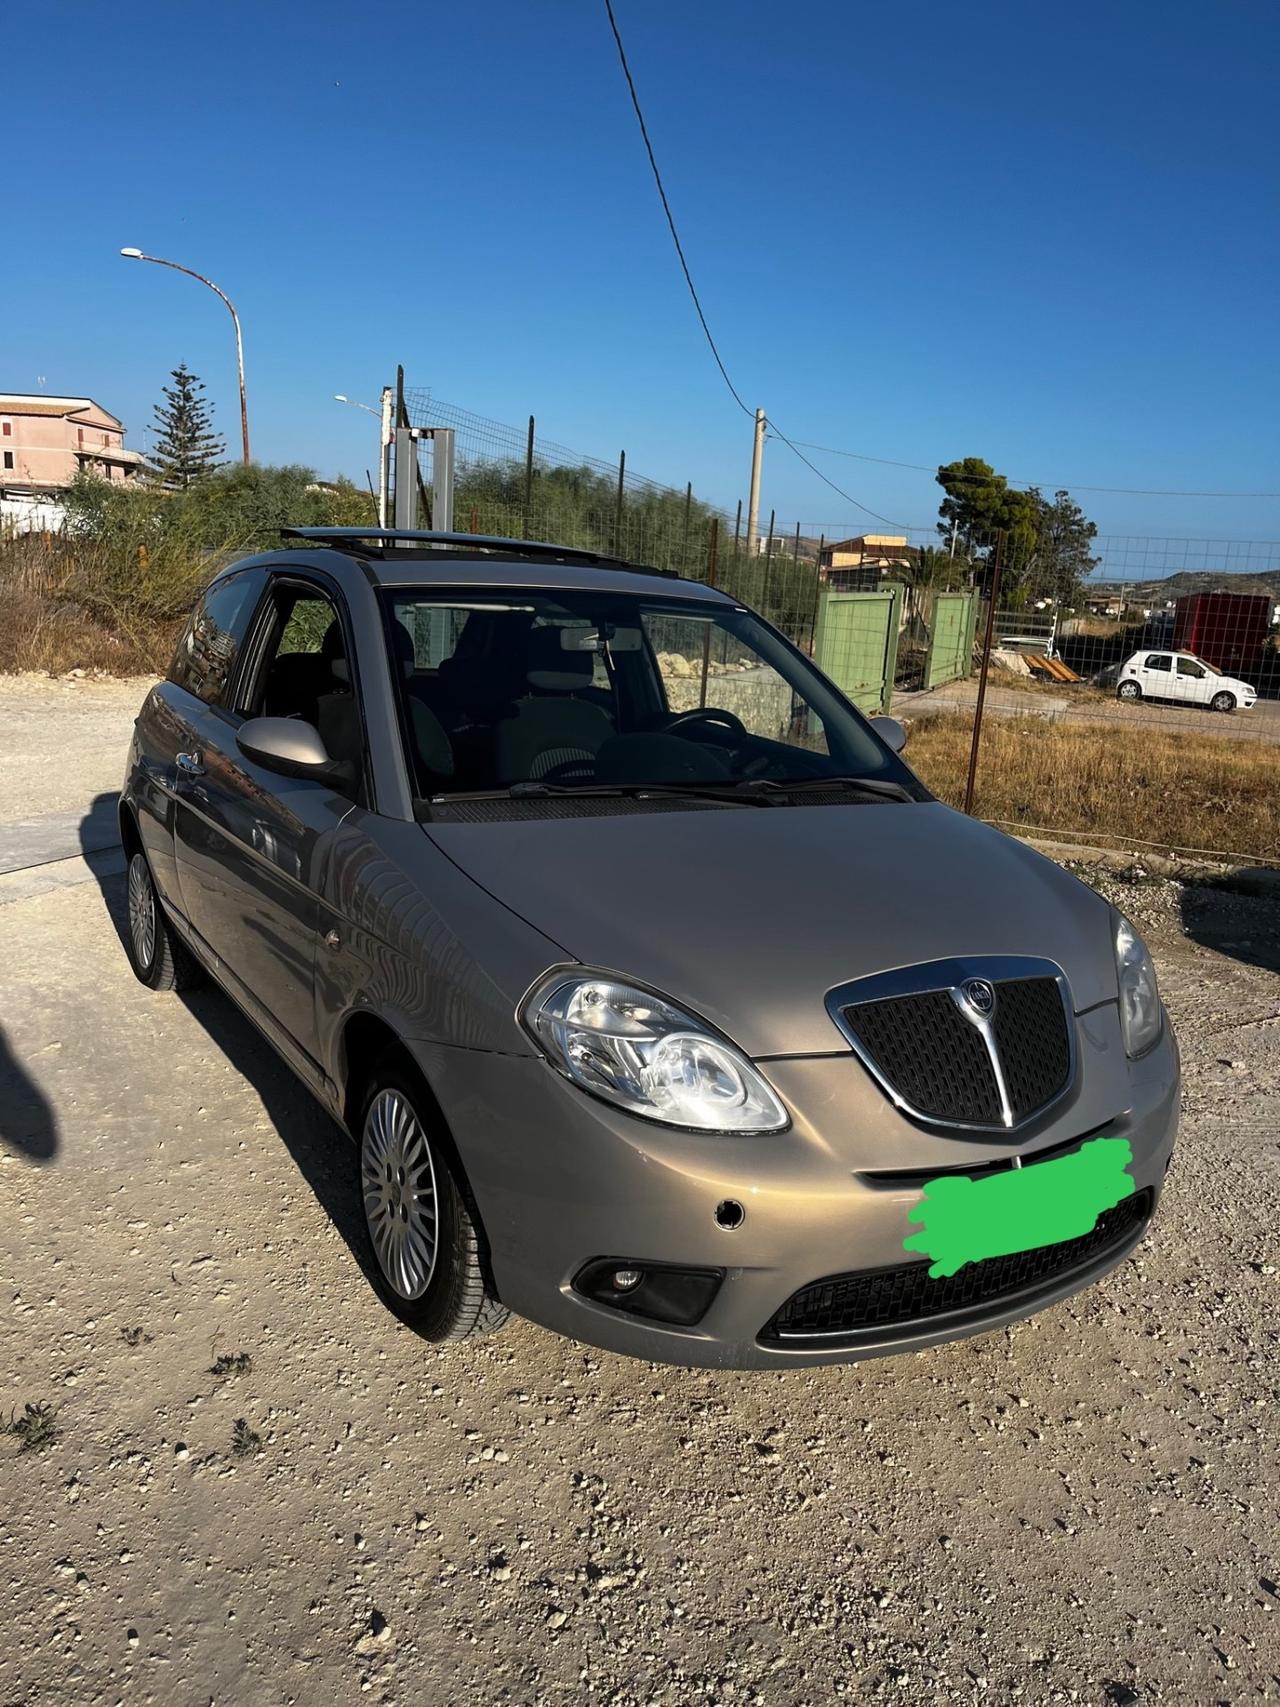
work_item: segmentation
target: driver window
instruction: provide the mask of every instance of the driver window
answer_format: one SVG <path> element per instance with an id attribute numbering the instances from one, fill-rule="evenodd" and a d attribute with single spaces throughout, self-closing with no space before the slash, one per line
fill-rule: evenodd
<path id="1" fill-rule="evenodd" d="M 1204 669 L 1195 661 L 1179 657 L 1177 669 L 1179 675 L 1199 679 L 1203 679 L 1205 675 Z"/>
<path id="2" fill-rule="evenodd" d="M 749 736 L 825 754 L 828 746 L 822 722 L 776 670 L 734 634 L 713 621 L 664 613 L 644 616 L 645 631 L 655 657 L 663 695 L 670 713 L 679 713 L 703 709 L 710 715 L 718 710 L 739 721 Z"/>
<path id="3" fill-rule="evenodd" d="M 252 697 L 246 709 L 249 717 L 261 715 L 300 719 L 313 725 L 319 732 L 332 759 L 343 767 L 334 791 L 362 804 L 364 745 L 359 706 L 354 694 L 342 622 L 334 602 L 318 590 L 283 584 L 273 589 L 273 632 L 262 659 Z"/>

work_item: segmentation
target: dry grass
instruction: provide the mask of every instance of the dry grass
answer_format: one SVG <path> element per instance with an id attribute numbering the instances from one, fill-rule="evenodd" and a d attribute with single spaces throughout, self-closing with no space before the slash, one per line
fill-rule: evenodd
<path id="1" fill-rule="evenodd" d="M 984 724 L 974 810 L 985 819 L 1058 833 L 1079 833 L 1120 846 L 1151 842 L 1185 850 L 1203 850 L 1280 861 L 1280 748 L 1260 741 L 1236 742 L 1220 737 L 1000 717 Z M 971 738 L 971 718 L 966 712 L 923 719 L 913 727 L 908 757 L 922 779 L 950 804 L 962 804 Z"/>
<path id="2" fill-rule="evenodd" d="M 145 551 L 126 553 L 101 542 L 76 542 L 56 536 L 28 535 L 0 538 L 0 673 L 43 671 L 58 675 L 75 668 L 123 675 L 165 671 L 185 616 L 209 573 L 211 560 L 177 552 L 149 558 Z"/>
<path id="3" fill-rule="evenodd" d="M 126 613 L 110 618 L 72 602 L 50 601 L 37 593 L 0 586 L 0 673 L 35 671 L 59 675 L 76 668 L 120 675 L 163 673 L 169 665 L 182 621 Z"/>

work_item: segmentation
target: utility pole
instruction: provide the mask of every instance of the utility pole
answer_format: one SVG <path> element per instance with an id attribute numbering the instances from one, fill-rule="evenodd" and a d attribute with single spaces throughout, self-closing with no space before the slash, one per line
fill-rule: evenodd
<path id="1" fill-rule="evenodd" d="M 393 438 L 393 389 L 385 385 L 381 394 L 381 434 L 379 495 L 378 504 L 379 526 L 386 529 L 389 525 L 390 470 Z"/>
<path id="2" fill-rule="evenodd" d="M 755 555 L 758 550 L 759 531 L 758 526 L 761 471 L 766 422 L 765 410 L 758 408 L 755 413 L 753 451 L 748 506 L 747 541 L 749 555 Z"/>

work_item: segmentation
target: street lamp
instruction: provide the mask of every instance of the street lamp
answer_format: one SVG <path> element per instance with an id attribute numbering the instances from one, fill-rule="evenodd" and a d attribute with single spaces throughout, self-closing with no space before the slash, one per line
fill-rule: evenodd
<path id="1" fill-rule="evenodd" d="M 172 261 L 150 256 L 135 247 L 124 247 L 119 252 L 122 257 L 144 261 L 169 267 L 192 277 L 212 290 L 222 301 L 231 315 L 235 332 L 238 372 L 243 455 L 244 465 L 250 464 L 250 453 L 241 329 L 238 315 L 230 299 L 213 281 L 197 272 Z"/>
<path id="2" fill-rule="evenodd" d="M 350 398 L 343 394 L 334 394 L 334 400 L 352 406 L 365 410 L 376 418 L 380 418 L 380 411 L 358 401 Z"/>
<path id="3" fill-rule="evenodd" d="M 390 387 L 383 387 L 381 408 L 377 409 L 342 394 L 332 394 L 335 401 L 364 410 L 380 420 L 380 451 L 379 458 L 380 474 L 378 504 L 379 527 L 388 527 L 390 504 L 390 466 L 392 435 L 392 393 Z"/>

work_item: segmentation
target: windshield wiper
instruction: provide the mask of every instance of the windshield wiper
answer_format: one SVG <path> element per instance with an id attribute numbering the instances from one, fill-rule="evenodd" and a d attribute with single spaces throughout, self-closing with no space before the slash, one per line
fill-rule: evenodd
<path id="1" fill-rule="evenodd" d="M 743 780 L 735 785 L 737 791 L 748 794 L 758 792 L 768 795 L 782 794 L 789 796 L 811 790 L 842 788 L 885 799 L 915 802 L 917 797 L 901 784 L 884 779 L 842 775 L 781 779 L 760 778 Z"/>
<path id="2" fill-rule="evenodd" d="M 772 805 L 777 803 L 766 795 L 741 794 L 732 783 L 722 788 L 710 783 L 609 783 L 557 784 L 535 781 L 521 781 L 507 787 L 485 790 L 449 792 L 431 796 L 430 805 L 446 806 L 452 802 L 497 799 L 583 798 L 623 798 L 636 799 L 685 798 L 706 799 L 729 805 Z"/>

